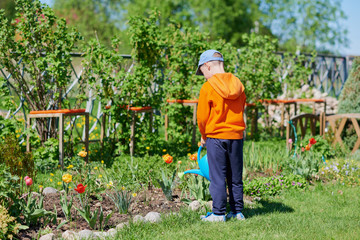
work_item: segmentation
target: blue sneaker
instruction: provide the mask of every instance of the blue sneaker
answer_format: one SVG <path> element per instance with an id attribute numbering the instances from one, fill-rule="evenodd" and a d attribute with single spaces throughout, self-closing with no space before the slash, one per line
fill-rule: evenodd
<path id="1" fill-rule="evenodd" d="M 226 218 L 225 220 L 225 215 L 217 215 L 211 212 L 208 212 L 206 216 L 201 216 L 201 220 L 203 221 L 216 222 L 225 222 Z"/>
<path id="2" fill-rule="evenodd" d="M 226 219 L 230 220 L 229 219 L 245 220 L 245 219 L 244 215 L 240 212 L 235 214 L 234 213 L 230 211 L 226 216 Z"/>

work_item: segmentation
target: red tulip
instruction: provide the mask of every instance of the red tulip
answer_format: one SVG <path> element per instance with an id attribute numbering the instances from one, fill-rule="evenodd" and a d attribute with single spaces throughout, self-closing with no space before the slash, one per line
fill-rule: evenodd
<path id="1" fill-rule="evenodd" d="M 78 192 L 80 194 L 84 193 L 87 186 L 86 184 L 85 186 L 82 184 L 78 184 L 76 189 L 75 187 L 74 190 Z"/>
<path id="2" fill-rule="evenodd" d="M 316 140 L 314 138 L 310 138 L 312 139 L 309 139 L 309 143 L 312 145 L 316 143 Z"/>

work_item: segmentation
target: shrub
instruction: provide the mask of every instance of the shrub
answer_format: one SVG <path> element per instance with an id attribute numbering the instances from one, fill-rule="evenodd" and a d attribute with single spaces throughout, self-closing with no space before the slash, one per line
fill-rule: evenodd
<path id="1" fill-rule="evenodd" d="M 325 181 L 328 181 L 335 180 L 342 184 L 358 186 L 360 183 L 360 163 L 351 159 L 339 159 L 335 161 L 326 161 L 326 162 L 320 170 L 319 173 L 321 179 Z"/>
<path id="2" fill-rule="evenodd" d="M 12 175 L 16 175 L 20 177 L 23 177 L 27 175 L 33 178 L 35 176 L 35 172 L 34 163 L 31 153 L 26 153 L 22 151 L 20 146 L 14 134 L 10 134 L 4 141 L 4 142 L 0 144 L 0 164 L 4 164 L 9 167 L 9 170 Z"/>
<path id="3" fill-rule="evenodd" d="M 13 234 L 17 234 L 18 230 L 19 230 L 20 224 L 15 221 L 15 217 L 13 217 L 9 215 L 7 210 L 4 206 L 0 205 L 0 239 L 13 239 Z"/>

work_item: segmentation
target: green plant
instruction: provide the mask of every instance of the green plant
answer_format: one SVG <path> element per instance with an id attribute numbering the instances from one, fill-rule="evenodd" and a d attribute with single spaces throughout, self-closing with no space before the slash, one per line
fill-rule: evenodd
<path id="1" fill-rule="evenodd" d="M 20 224 L 16 222 L 16 218 L 9 215 L 7 210 L 4 206 L 0 205 L 0 239 L 13 239 L 14 236 L 13 235 L 18 233 L 18 231 L 20 228 Z"/>
<path id="2" fill-rule="evenodd" d="M 244 180 L 244 194 L 254 197 L 265 197 L 277 195 L 281 192 L 286 189 L 304 189 L 307 185 L 306 180 L 302 176 L 290 174 L 288 175 L 281 175 L 266 177 L 258 178 L 251 180 Z"/>
<path id="3" fill-rule="evenodd" d="M 23 152 L 19 143 L 14 134 L 10 134 L 3 143 L 0 143 L 0 163 L 4 164 L 9 167 L 9 171 L 10 171 L 12 175 L 16 175 L 20 177 L 25 177 L 25 175 L 32 177 L 34 177 L 36 173 L 33 159 L 31 153 Z"/>
<path id="4" fill-rule="evenodd" d="M 114 188 L 112 192 L 106 194 L 114 203 L 115 205 L 118 209 L 120 214 L 124 214 L 128 213 L 128 210 L 130 206 L 132 198 L 132 195 L 130 191 L 123 189 L 119 190 Z"/>
<path id="5" fill-rule="evenodd" d="M 56 214 L 50 211 L 45 210 L 43 206 L 44 196 L 43 194 L 40 194 L 38 201 L 36 196 L 33 196 L 32 192 L 28 191 L 30 192 L 27 194 L 26 201 L 24 197 L 20 201 L 20 208 L 24 223 L 28 226 L 36 226 L 40 224 L 44 226 L 51 222 L 54 224 L 58 223 L 57 222 L 57 218 Z"/>
<path id="6" fill-rule="evenodd" d="M 58 139 L 53 138 L 49 138 L 44 142 L 43 146 L 41 146 L 33 151 L 33 157 L 37 171 L 46 172 L 52 171 L 55 167 L 56 168 L 59 163 L 59 143 Z"/>
<path id="7" fill-rule="evenodd" d="M 175 170 L 170 178 L 166 176 L 164 171 L 162 168 L 161 172 L 162 174 L 162 178 L 161 180 L 157 179 L 157 181 L 161 187 L 162 190 L 167 200 L 171 201 L 173 199 L 172 192 L 174 188 L 176 181 L 175 183 L 176 171 L 178 170 Z"/>
<path id="8" fill-rule="evenodd" d="M 193 176 L 189 177 L 187 182 L 187 186 L 190 191 L 190 198 L 192 197 L 199 201 L 208 201 L 212 198 L 211 197 L 209 189 L 210 182 L 205 179 L 204 177 L 200 176 Z"/>
<path id="9" fill-rule="evenodd" d="M 360 184 L 360 164 L 359 162 L 352 159 L 347 159 L 339 158 L 341 159 L 336 159 L 328 161 L 328 160 L 324 163 L 322 167 L 319 171 L 319 174 L 320 178 L 326 181 L 330 181 L 335 180 L 342 184 L 357 186 Z"/>
<path id="10" fill-rule="evenodd" d="M 60 195 L 60 204 L 63 212 L 67 221 L 71 221 L 72 220 L 71 215 L 71 210 L 73 203 L 73 195 L 70 196 L 70 200 L 68 200 L 68 195 L 65 191 L 65 193 Z"/>
<path id="11" fill-rule="evenodd" d="M 107 226 L 107 224 L 113 213 L 113 211 L 104 218 L 104 216 L 103 211 L 101 206 L 93 212 L 91 212 L 90 207 L 90 206 L 87 199 L 82 199 L 81 194 L 79 194 L 79 198 L 81 203 L 82 209 L 75 207 L 74 207 L 83 218 L 89 225 L 92 229 L 98 229 L 103 230 L 103 228 Z M 98 223 L 98 228 L 97 225 L 97 221 Z"/>

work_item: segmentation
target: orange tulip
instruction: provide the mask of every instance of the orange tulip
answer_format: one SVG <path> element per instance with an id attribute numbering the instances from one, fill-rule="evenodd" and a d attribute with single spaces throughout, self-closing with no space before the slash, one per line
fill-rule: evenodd
<path id="1" fill-rule="evenodd" d="M 173 157 L 168 154 L 164 155 L 162 156 L 164 157 L 162 157 L 164 161 L 168 164 L 172 163 L 173 159 Z"/>
<path id="2" fill-rule="evenodd" d="M 307 144 L 305 148 L 308 152 L 310 149 L 311 145 L 309 144 L 308 145 Z"/>

